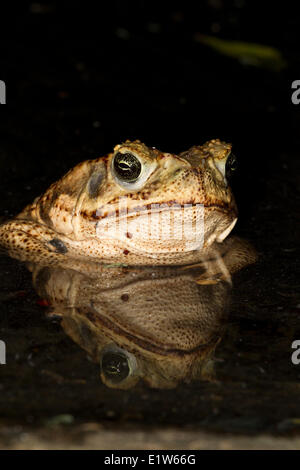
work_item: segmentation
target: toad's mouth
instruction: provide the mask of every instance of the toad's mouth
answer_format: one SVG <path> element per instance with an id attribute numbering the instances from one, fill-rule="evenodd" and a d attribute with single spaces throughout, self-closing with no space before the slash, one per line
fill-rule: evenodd
<path id="1" fill-rule="evenodd" d="M 167 212 L 178 212 L 198 208 L 199 210 L 208 209 L 214 209 L 228 214 L 236 212 L 235 207 L 232 207 L 230 203 L 226 203 L 221 201 L 215 201 L 211 203 L 205 203 L 190 201 L 182 203 L 175 200 L 163 202 L 158 202 L 147 204 L 143 204 L 132 207 L 128 207 L 125 199 L 125 203 L 113 204 L 113 208 L 111 204 L 102 207 L 90 213 L 81 211 L 81 215 L 85 218 L 89 218 L 96 221 L 108 218 L 113 218 L 117 220 L 121 220 L 125 218 L 132 218 L 147 214 L 153 214 Z"/>

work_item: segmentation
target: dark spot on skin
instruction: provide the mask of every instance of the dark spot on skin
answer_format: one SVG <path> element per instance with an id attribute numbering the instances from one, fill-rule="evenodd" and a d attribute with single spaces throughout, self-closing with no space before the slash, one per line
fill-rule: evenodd
<path id="1" fill-rule="evenodd" d="M 124 301 L 128 301 L 129 299 L 129 295 L 128 294 L 124 294 L 121 296 L 121 300 Z"/>
<path id="2" fill-rule="evenodd" d="M 56 252 L 62 254 L 64 254 L 68 252 L 68 250 L 64 243 L 60 240 L 56 238 L 54 238 L 48 243 L 50 244 L 54 247 Z"/>
<path id="3" fill-rule="evenodd" d="M 130 252 L 126 249 L 123 251 L 124 255 L 128 255 L 129 253 Z"/>
<path id="4" fill-rule="evenodd" d="M 94 211 L 91 213 L 91 217 L 94 219 L 98 219 L 97 212 L 98 211 Z"/>
<path id="5" fill-rule="evenodd" d="M 88 219 L 92 219 L 97 220 L 99 218 L 97 214 L 97 211 L 89 212 L 85 211 L 81 211 L 80 214 L 83 218 Z"/>
<path id="6" fill-rule="evenodd" d="M 99 189 L 104 178 L 104 172 L 102 171 L 92 174 L 88 184 L 88 188 L 89 194 L 91 198 L 96 198 L 98 195 Z"/>

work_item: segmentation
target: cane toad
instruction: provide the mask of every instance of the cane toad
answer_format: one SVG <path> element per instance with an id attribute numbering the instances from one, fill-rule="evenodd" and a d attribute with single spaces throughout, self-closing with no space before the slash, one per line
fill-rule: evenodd
<path id="1" fill-rule="evenodd" d="M 108 263 L 119 263 L 129 265 L 162 265 L 167 264 L 182 265 L 197 262 L 204 252 L 215 242 L 223 242 L 237 221 L 237 210 L 234 198 L 228 182 L 228 176 L 235 163 L 230 144 L 214 139 L 201 146 L 195 146 L 178 155 L 162 152 L 139 141 L 128 141 L 115 147 L 113 152 L 103 157 L 83 162 L 77 165 L 26 208 L 14 219 L 0 225 L 0 246 L 6 249 L 10 255 L 17 258 L 50 264 L 71 257 Z"/>

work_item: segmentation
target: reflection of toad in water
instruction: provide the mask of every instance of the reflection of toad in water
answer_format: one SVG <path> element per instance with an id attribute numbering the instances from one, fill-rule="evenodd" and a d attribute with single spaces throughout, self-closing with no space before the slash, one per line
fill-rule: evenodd
<path id="1" fill-rule="evenodd" d="M 102 380 L 107 386 L 125 389 L 133 386 L 142 378 L 149 386 L 157 388 L 171 388 L 182 382 L 189 382 L 196 379 L 205 379 L 211 376 L 214 351 L 222 336 L 229 304 L 230 274 L 247 264 L 255 260 L 255 253 L 247 243 L 237 238 L 232 238 L 224 243 L 218 252 L 214 252 L 195 268 L 169 267 L 106 267 L 98 265 L 72 263 L 66 268 L 61 266 L 43 267 L 32 265 L 34 284 L 39 294 L 52 304 L 52 312 L 62 317 L 61 325 L 66 333 L 82 348 L 87 351 L 93 360 L 100 363 Z"/>

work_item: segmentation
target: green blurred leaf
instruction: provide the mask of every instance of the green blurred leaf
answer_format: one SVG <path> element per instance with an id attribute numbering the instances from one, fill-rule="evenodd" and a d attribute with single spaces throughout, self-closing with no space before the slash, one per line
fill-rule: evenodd
<path id="1" fill-rule="evenodd" d="M 210 47 L 219 53 L 226 56 L 239 60 L 242 64 L 255 66 L 270 69 L 274 71 L 280 71 L 287 65 L 280 51 L 274 47 L 253 43 L 230 40 L 224 40 L 213 36 L 198 34 L 196 34 L 195 39 L 198 42 Z"/>

